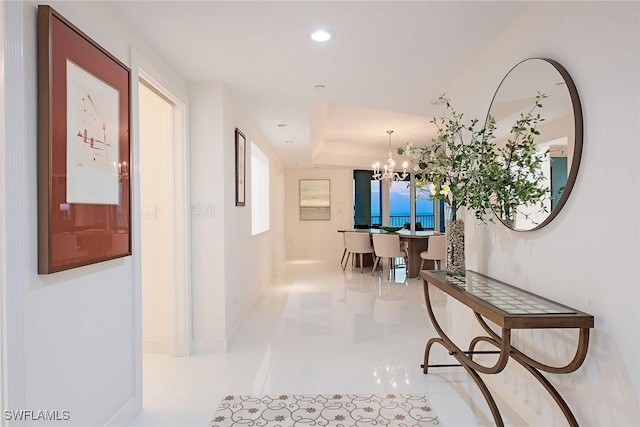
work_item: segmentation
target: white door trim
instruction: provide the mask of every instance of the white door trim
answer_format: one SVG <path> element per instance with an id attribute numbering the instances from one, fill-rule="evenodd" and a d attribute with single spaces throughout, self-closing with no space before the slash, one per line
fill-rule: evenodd
<path id="1" fill-rule="evenodd" d="M 173 356 L 189 356 L 189 334 L 190 322 L 187 321 L 189 312 L 188 265 L 188 260 L 184 255 L 189 252 L 189 239 L 187 233 L 189 229 L 189 204 L 187 170 L 188 154 L 185 150 L 186 136 L 186 107 L 184 103 L 161 85 L 141 67 L 138 69 L 139 77 L 170 101 L 173 108 L 173 144 L 170 148 L 170 155 L 169 174 L 172 178 L 169 190 L 170 203 L 172 207 L 170 214 L 170 241 L 173 263 L 170 267 L 172 279 L 171 284 L 171 354 Z"/>
<path id="2" fill-rule="evenodd" d="M 5 83 L 4 79 L 5 73 L 5 47 L 4 45 L 6 24 L 5 23 L 4 2 L 0 2 L 0 116 L 0 159 L 2 162 L 0 165 L 0 171 L 6 171 L 7 166 L 5 161 L 6 157 L 5 118 Z M 6 287 L 5 273 L 6 269 L 6 253 L 7 243 L 5 239 L 6 221 L 6 200 L 4 196 L 6 192 L 5 172 L 0 172 L 0 313 L 5 313 L 6 307 L 5 299 Z M 4 330 L 6 322 L 3 315 L 0 315 L 0 414 L 3 414 L 6 407 L 7 387 L 6 374 L 7 368 L 6 364 L 7 358 L 6 351 L 5 334 Z M 0 422 L 0 426 L 5 426 L 4 416 Z"/>
<path id="3" fill-rule="evenodd" d="M 1 269 L 0 288 L 0 310 L 2 314 L 2 340 L 0 357 L 2 382 L 1 399 L 3 409 L 23 408 L 26 402 L 25 351 L 24 335 L 25 323 L 24 313 L 27 284 L 30 280 L 31 267 L 30 258 L 30 216 L 26 214 L 33 189 L 29 187 L 29 174 L 34 171 L 30 150 L 32 134 L 27 123 L 29 93 L 35 95 L 27 84 L 29 73 L 25 71 L 28 60 L 25 56 L 24 47 L 25 43 L 24 24 L 25 6 L 20 2 L 3 2 L 0 12 L 2 53 L 0 62 L 3 68 L 0 83 L 4 97 L 0 108 L 4 125 L 0 127 L 4 132 L 0 140 L 1 158 L 4 162 L 0 167 L 0 214 L 0 265 Z M 2 416 L 1 426 L 9 425 Z"/>
<path id="4" fill-rule="evenodd" d="M 2 381 L 0 392 L 1 404 L 4 410 L 24 408 L 26 400 L 25 353 L 24 331 L 25 327 L 25 296 L 32 266 L 29 261 L 30 253 L 30 223 L 25 217 L 32 194 L 29 187 L 30 151 L 32 133 L 28 131 L 27 116 L 27 99 L 29 94 L 35 95 L 27 84 L 27 78 L 32 76 L 25 71 L 27 59 L 24 52 L 25 36 L 24 28 L 25 6 L 20 2 L 3 2 L 0 6 L 0 45 L 0 77 L 0 93 L 5 94 L 0 103 L 1 124 L 0 151 L 3 163 L 0 167 L 0 252 L 0 340 L 0 365 Z M 0 425 L 5 426 L 10 423 L 3 418 Z M 12 422 L 17 427 L 22 422 Z M 6 105 L 12 106 L 6 110 Z"/>
<path id="5" fill-rule="evenodd" d="M 186 356 L 190 355 L 191 329 L 191 271 L 189 163 L 188 128 L 188 96 L 176 88 L 139 53 L 132 48 L 132 99 L 133 195 L 133 211 L 132 215 L 134 230 L 133 236 L 134 325 L 134 348 L 137 404 L 141 410 L 142 394 L 142 326 L 141 261 L 140 252 L 141 246 L 139 157 L 140 153 L 139 128 L 139 82 L 141 78 L 152 86 L 173 104 L 173 146 L 170 153 L 172 161 L 169 166 L 172 185 L 170 189 L 171 211 L 171 246 L 173 264 L 171 266 L 172 275 L 171 286 L 172 299 L 171 318 L 171 356 Z"/>

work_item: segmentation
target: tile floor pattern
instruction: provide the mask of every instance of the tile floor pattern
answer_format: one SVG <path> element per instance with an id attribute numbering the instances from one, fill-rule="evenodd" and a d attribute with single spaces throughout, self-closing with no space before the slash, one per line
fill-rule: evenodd
<path id="1" fill-rule="evenodd" d="M 269 396 L 225 396 L 220 404 L 209 427 L 231 427 L 235 425 L 270 427 L 311 426 L 343 427 L 386 426 L 422 427 L 440 425 L 438 418 L 424 395 L 408 394 L 390 394 L 370 395 L 333 394 L 325 395 L 289 395 L 285 394 Z"/>
<path id="2" fill-rule="evenodd" d="M 187 358 L 170 358 L 166 355 L 146 354 L 143 361 L 144 409 L 129 427 L 207 427 L 224 397 L 229 395 L 332 394 L 371 394 L 410 393 L 426 395 L 443 426 L 493 426 L 494 422 L 486 403 L 475 384 L 462 368 L 441 368 L 424 375 L 420 367 L 426 341 L 436 335 L 426 314 L 421 281 L 416 279 L 405 280 L 401 269 L 391 282 L 365 269 L 364 275 L 349 268 L 343 273 L 338 260 L 329 262 L 302 260 L 287 262 L 283 276 L 270 286 L 250 311 L 228 353 L 194 355 Z M 516 427 L 527 426 L 506 404 L 496 397 L 506 425 Z M 431 297 L 443 303 L 434 308 L 444 327 L 448 318 L 446 296 L 442 294 Z M 442 349 L 433 352 L 434 363 L 453 363 Z"/>

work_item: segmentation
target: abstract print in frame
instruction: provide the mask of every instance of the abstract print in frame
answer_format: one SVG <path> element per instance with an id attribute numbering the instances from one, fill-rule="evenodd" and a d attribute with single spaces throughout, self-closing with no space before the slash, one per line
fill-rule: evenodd
<path id="1" fill-rule="evenodd" d="M 123 64 L 49 6 L 39 5 L 38 11 L 38 273 L 48 274 L 124 256 L 131 255 L 130 150 L 130 70 Z"/>
<path id="2" fill-rule="evenodd" d="M 330 220 L 330 180 L 326 179 L 302 179 L 300 182 L 300 220 Z"/>

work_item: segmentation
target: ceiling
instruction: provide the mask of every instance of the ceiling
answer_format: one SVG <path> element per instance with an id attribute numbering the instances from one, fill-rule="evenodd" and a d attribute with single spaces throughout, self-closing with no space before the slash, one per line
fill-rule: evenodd
<path id="1" fill-rule="evenodd" d="M 447 91 L 453 77 L 526 6 L 528 2 L 440 1 L 319 1 L 252 1 L 124 1 L 111 3 L 114 9 L 189 81 L 223 81 L 239 100 L 263 136 L 273 147 L 286 167 L 310 167 L 314 165 L 337 165 L 349 167 L 366 167 L 386 157 L 389 142 L 386 130 L 393 130 L 392 143 L 394 147 L 403 146 L 408 142 L 426 143 L 434 133 L 428 119 L 444 114 L 443 105 L 432 105 L 432 101 Z M 309 36 L 316 28 L 327 28 L 336 35 L 326 43 L 313 42 Z"/>

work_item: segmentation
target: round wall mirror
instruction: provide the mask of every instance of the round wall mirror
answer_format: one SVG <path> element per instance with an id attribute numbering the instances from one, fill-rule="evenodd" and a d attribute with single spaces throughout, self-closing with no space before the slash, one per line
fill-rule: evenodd
<path id="1" fill-rule="evenodd" d="M 500 219 L 503 224 L 516 231 L 527 231 L 539 229 L 549 223 L 558 213 L 565 203 L 574 184 L 577 174 L 582 150 L 583 138 L 582 112 L 577 90 L 568 72 L 556 61 L 540 58 L 531 58 L 520 62 L 509 71 L 500 84 L 494 96 L 488 114 L 496 121 L 495 140 L 497 149 L 504 146 L 512 135 L 511 130 L 517 119 L 531 110 L 539 92 L 547 96 L 540 101 L 542 107 L 535 110 L 545 120 L 537 124 L 536 128 L 539 134 L 534 136 L 535 144 L 542 159 L 541 172 L 544 177 L 542 181 L 545 191 L 545 197 L 538 203 L 518 206 L 514 215 L 508 220 Z"/>

